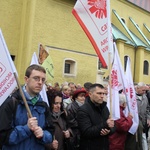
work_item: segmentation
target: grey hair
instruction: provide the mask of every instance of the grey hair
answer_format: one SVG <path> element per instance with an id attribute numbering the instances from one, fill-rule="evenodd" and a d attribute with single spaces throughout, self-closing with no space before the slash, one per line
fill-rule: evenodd
<path id="1" fill-rule="evenodd" d="M 138 87 L 146 86 L 146 84 L 142 82 L 140 82 L 137 84 L 137 88 Z"/>
<path id="2" fill-rule="evenodd" d="M 123 93 L 119 94 L 119 103 L 122 104 L 126 102 L 126 99 L 125 94 L 121 94 Z"/>

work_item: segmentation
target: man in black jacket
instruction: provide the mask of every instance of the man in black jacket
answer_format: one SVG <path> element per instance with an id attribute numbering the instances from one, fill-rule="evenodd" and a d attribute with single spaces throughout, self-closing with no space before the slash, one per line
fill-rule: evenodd
<path id="1" fill-rule="evenodd" d="M 87 98 L 87 100 L 84 105 L 79 108 L 77 114 L 77 118 L 79 129 L 81 133 L 80 146 L 80 150 L 109 150 L 109 146 L 108 135 L 113 133 L 115 130 L 114 125 L 114 121 L 111 119 L 109 117 L 110 114 L 105 102 L 103 101 L 104 95 L 104 87 L 100 84 L 94 84 L 90 86 L 89 93 L 89 98 Z"/>

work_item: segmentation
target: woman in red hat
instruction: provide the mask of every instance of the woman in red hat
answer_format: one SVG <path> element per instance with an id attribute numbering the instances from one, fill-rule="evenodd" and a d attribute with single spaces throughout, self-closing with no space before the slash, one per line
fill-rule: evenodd
<path id="1" fill-rule="evenodd" d="M 76 90 L 74 93 L 72 99 L 73 97 L 73 101 L 72 103 L 68 105 L 66 109 L 67 109 L 68 117 L 68 126 L 72 129 L 73 135 L 72 139 L 71 137 L 72 149 L 70 150 L 78 150 L 79 148 L 79 142 L 80 136 L 78 128 L 78 124 L 76 118 L 76 116 L 78 108 L 84 104 L 85 100 L 86 91 L 83 89 L 78 89 L 80 90 Z"/>

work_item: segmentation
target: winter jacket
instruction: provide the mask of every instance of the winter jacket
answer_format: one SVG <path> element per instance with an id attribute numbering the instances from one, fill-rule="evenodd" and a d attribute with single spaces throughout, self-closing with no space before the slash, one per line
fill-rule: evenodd
<path id="1" fill-rule="evenodd" d="M 109 148 L 110 146 L 109 150 L 124 150 L 126 137 L 128 132 L 128 131 L 132 125 L 133 121 L 132 123 L 132 118 L 128 117 L 125 117 L 124 112 L 123 114 L 123 110 L 124 108 L 120 106 L 120 119 L 116 120 L 115 122 L 116 128 L 116 132 L 110 136 L 109 137 L 109 141 L 110 145 Z"/>
<path id="2" fill-rule="evenodd" d="M 143 125 L 143 128 L 147 122 L 147 119 L 150 120 L 150 106 L 148 102 L 148 100 L 145 94 L 142 95 L 142 96 L 138 96 L 138 94 L 136 94 L 136 97 L 138 109 L 139 118 Z M 141 97 L 141 99 L 139 98 Z"/>
<path id="3" fill-rule="evenodd" d="M 77 117 L 77 112 L 79 108 L 79 106 L 76 101 L 73 101 L 71 104 L 70 103 L 66 109 L 68 114 L 67 118 L 68 122 L 68 126 L 72 129 L 73 135 L 71 138 L 72 148 L 72 150 L 78 150 L 79 148 L 80 133 L 78 128 Z"/>
<path id="4" fill-rule="evenodd" d="M 32 104 L 30 100 L 27 99 L 27 102 L 31 111 L 32 116 L 37 118 L 38 122 L 38 126 L 40 126 L 43 130 L 44 134 L 42 138 L 41 139 L 37 139 L 32 131 L 28 128 L 27 124 L 28 118 L 26 109 L 23 101 L 21 96 L 20 95 L 19 91 L 16 91 L 15 93 L 4 102 L 0 111 L 1 116 L 0 119 L 0 139 L 3 144 L 4 144 L 2 150 L 34 150 L 32 149 L 39 150 L 43 150 L 45 149 L 44 145 L 52 142 L 52 135 L 53 129 L 51 117 L 47 104 L 43 101 L 41 97 L 40 97 L 35 105 Z"/>
<path id="5" fill-rule="evenodd" d="M 80 150 L 108 150 L 109 148 L 109 146 L 108 135 L 114 132 L 115 131 L 115 127 L 113 128 L 109 128 L 106 122 L 109 117 L 109 111 L 106 105 L 106 102 L 104 102 L 98 106 L 95 105 L 88 97 L 84 105 L 79 108 L 77 114 L 77 120 L 81 136 L 80 139 Z M 104 136 L 100 135 L 100 133 L 102 129 L 109 129 L 110 131 L 110 133 L 109 134 Z"/>
<path id="6" fill-rule="evenodd" d="M 58 113 L 51 113 L 52 117 L 53 124 L 55 129 L 54 134 L 55 140 L 59 141 L 58 142 L 58 149 L 56 150 L 71 150 L 70 147 L 70 138 L 65 138 L 63 131 L 69 130 L 71 136 L 72 134 L 72 132 L 70 128 L 68 128 L 68 125 L 66 119 L 66 112 L 64 111 L 61 112 L 57 114 Z M 47 145 L 46 148 L 46 150 L 53 150 L 52 147 L 52 145 Z"/>

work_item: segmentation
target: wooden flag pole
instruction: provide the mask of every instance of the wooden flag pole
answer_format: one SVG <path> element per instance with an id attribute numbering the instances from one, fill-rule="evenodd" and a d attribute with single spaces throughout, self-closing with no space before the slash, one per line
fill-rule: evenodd
<path id="1" fill-rule="evenodd" d="M 109 57 L 108 56 L 109 60 L 109 93 L 110 97 L 109 95 L 110 101 L 110 118 L 112 118 L 112 92 L 111 85 L 112 87 L 111 83 L 112 85 L 111 80 L 112 82 L 111 77 L 111 72 L 112 68 L 111 59 L 111 52 L 108 53 Z"/>
<path id="2" fill-rule="evenodd" d="M 32 116 L 31 112 L 26 99 L 22 90 L 21 86 L 20 86 L 18 78 L 15 72 L 14 71 L 14 75 L 19 89 L 21 95 L 23 99 L 23 101 L 25 105 L 29 118 L 33 117 Z"/>

